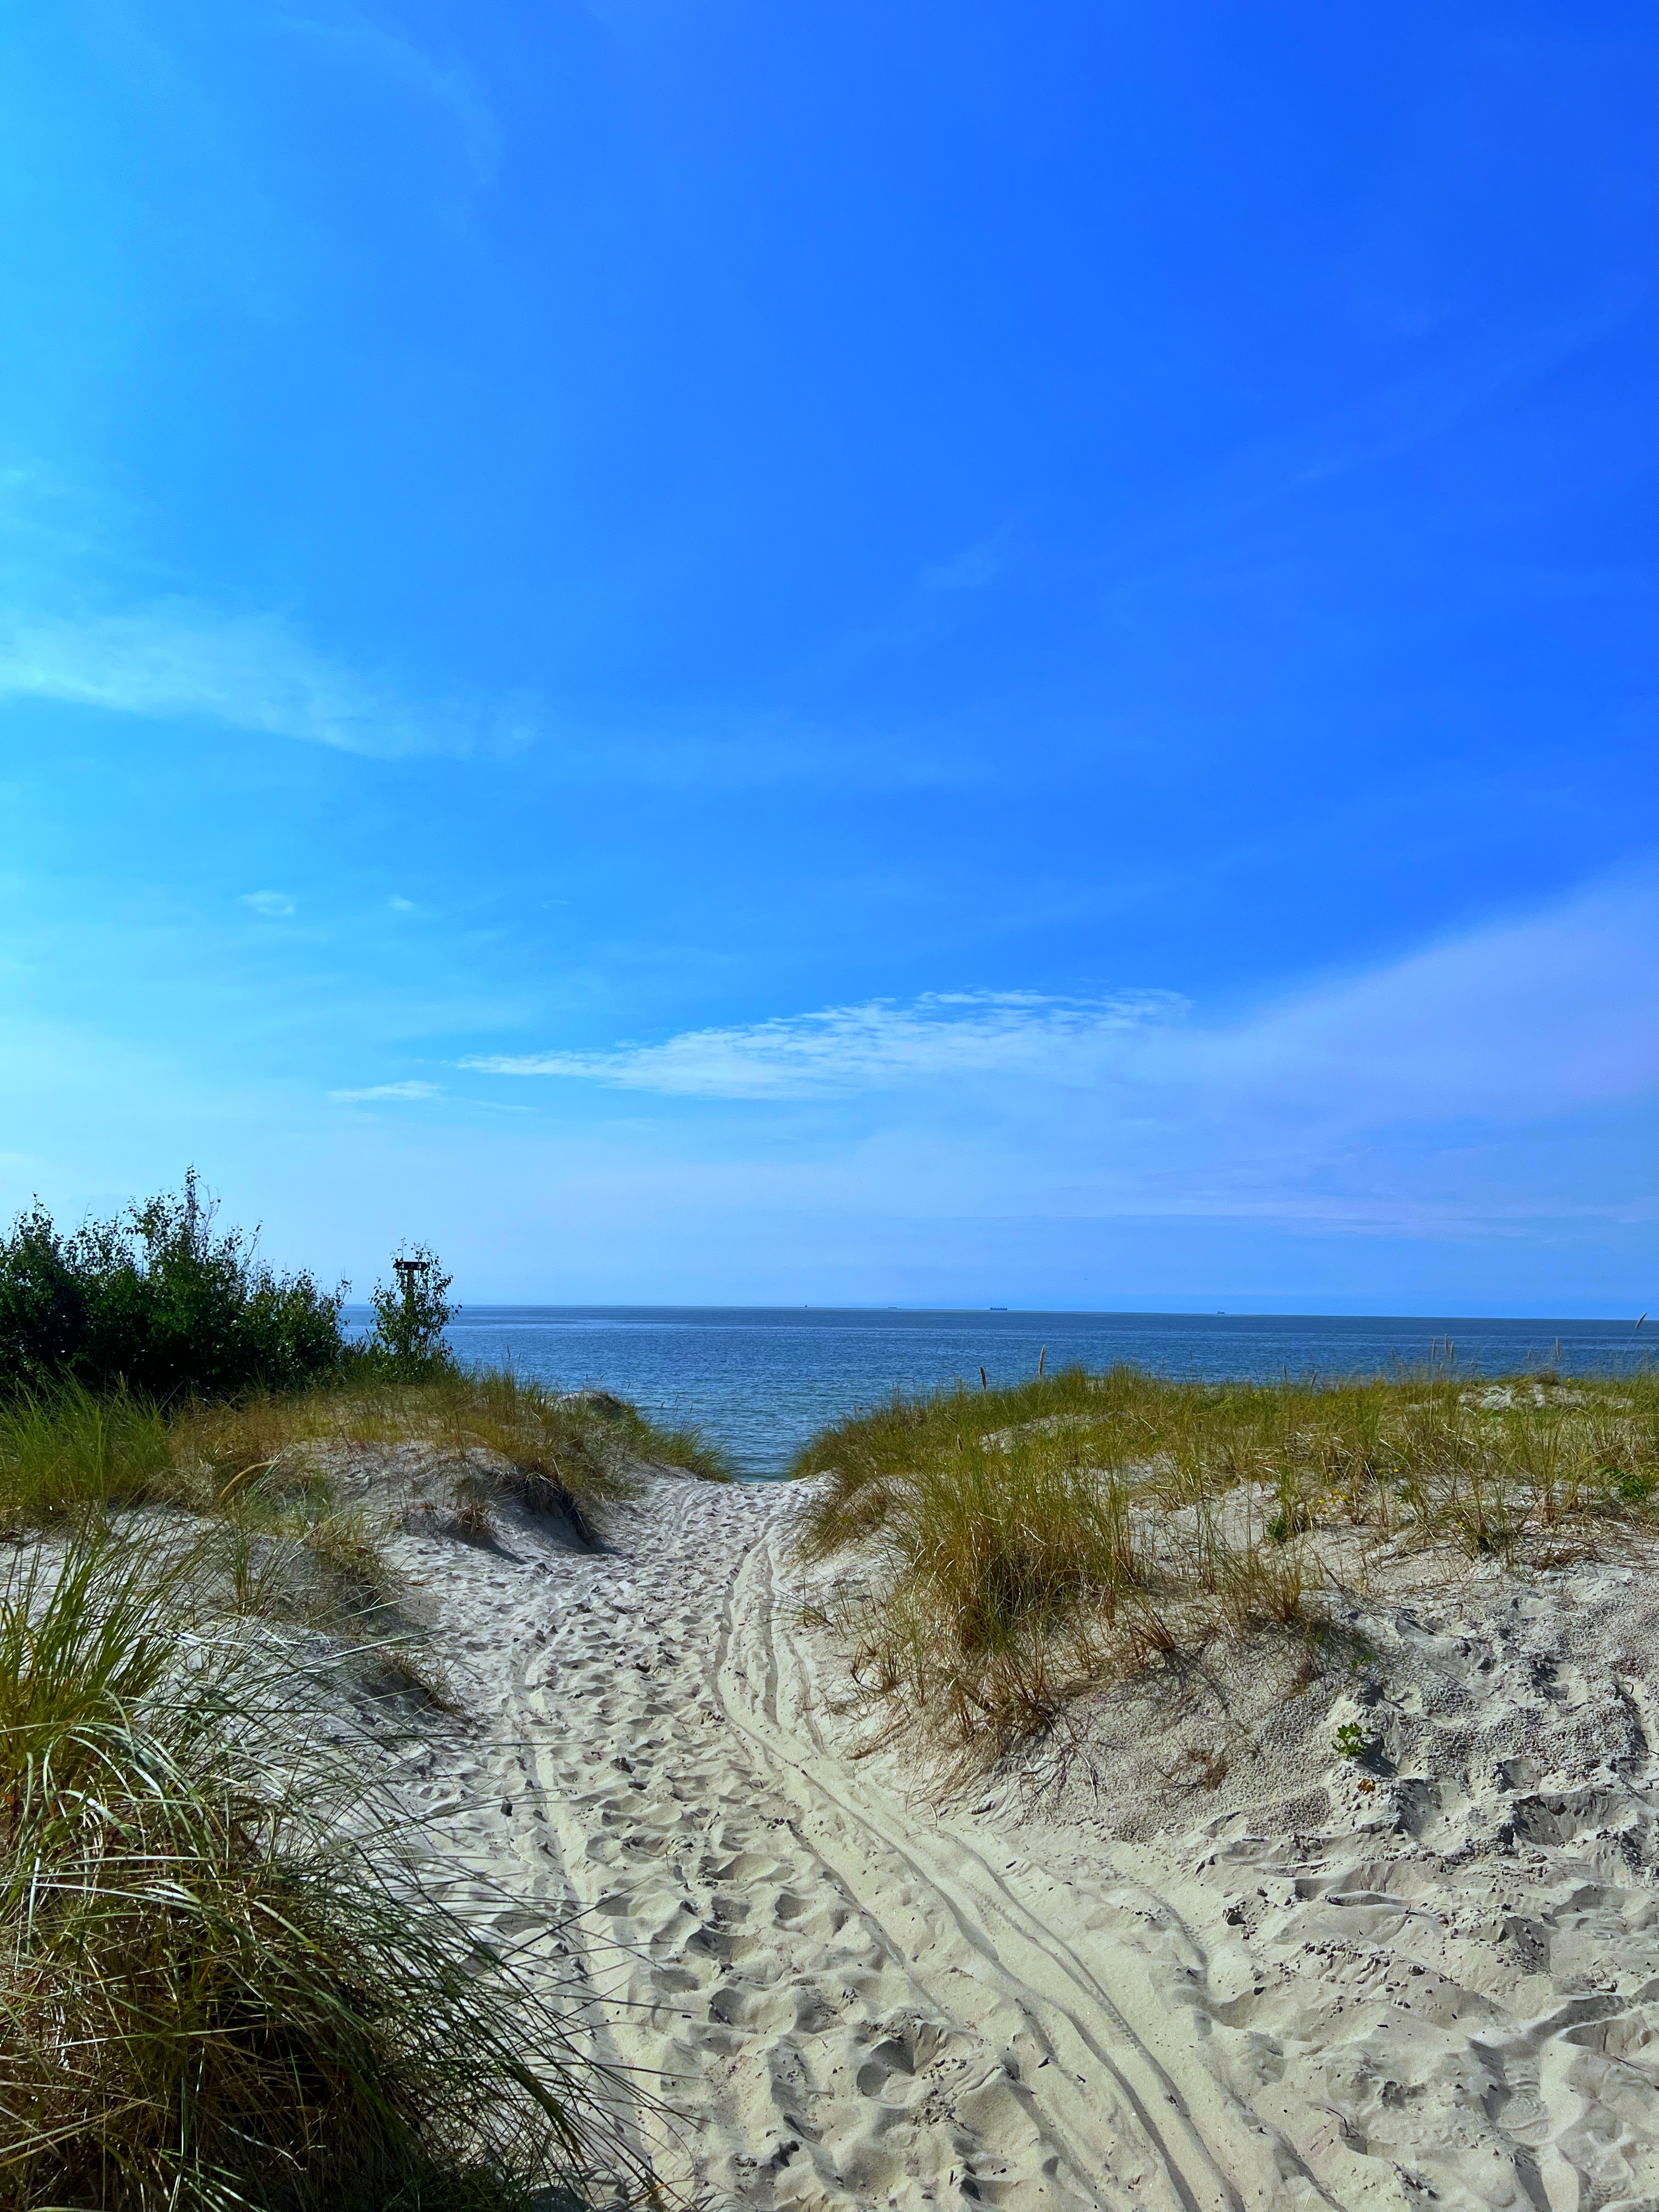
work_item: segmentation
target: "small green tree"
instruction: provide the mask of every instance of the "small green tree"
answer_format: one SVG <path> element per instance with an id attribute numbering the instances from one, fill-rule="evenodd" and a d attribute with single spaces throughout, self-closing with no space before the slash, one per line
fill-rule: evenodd
<path id="1" fill-rule="evenodd" d="M 426 1245 L 405 1245 L 392 1261 L 396 1287 L 377 1283 L 370 1298 L 376 1322 L 369 1349 L 377 1360 L 401 1380 L 416 1380 L 453 1364 L 453 1356 L 443 1334 L 460 1308 L 449 1303 L 447 1295 L 453 1278 L 442 1273 L 436 1255 Z"/>

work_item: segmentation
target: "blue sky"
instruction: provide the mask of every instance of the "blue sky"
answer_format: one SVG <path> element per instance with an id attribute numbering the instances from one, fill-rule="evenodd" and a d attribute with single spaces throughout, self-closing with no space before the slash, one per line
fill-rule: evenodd
<path id="1" fill-rule="evenodd" d="M 40 1194 L 68 1219 L 199 1169 L 276 1258 L 368 1282 L 399 1237 L 435 1242 L 469 1298 L 1238 1305 L 1568 1315 L 1659 1305 L 1659 858 L 1654 826 L 1659 21 L 1637 5 L 1284 6 L 675 0 L 67 0 L 0 24 L 0 1203 Z"/>

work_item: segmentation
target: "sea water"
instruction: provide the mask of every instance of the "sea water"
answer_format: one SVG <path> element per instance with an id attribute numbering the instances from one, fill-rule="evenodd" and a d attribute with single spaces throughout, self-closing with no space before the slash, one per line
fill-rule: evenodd
<path id="1" fill-rule="evenodd" d="M 1563 1373 L 1620 1371 L 1644 1363 L 1651 1350 L 1650 1330 L 1621 1322 L 897 1310 L 478 1306 L 465 1309 L 448 1333 L 457 1356 L 466 1364 L 512 1363 L 520 1374 L 565 1389 L 605 1387 L 664 1421 L 696 1425 L 725 1448 L 744 1475 L 776 1477 L 813 1431 L 853 1410 L 905 1394 L 980 1384 L 981 1369 L 993 1387 L 1030 1378 L 1044 1354 L 1048 1370 L 1078 1363 L 1094 1370 L 1127 1360 L 1177 1380 L 1308 1378 L 1454 1365 L 1470 1375 L 1558 1365 Z"/>

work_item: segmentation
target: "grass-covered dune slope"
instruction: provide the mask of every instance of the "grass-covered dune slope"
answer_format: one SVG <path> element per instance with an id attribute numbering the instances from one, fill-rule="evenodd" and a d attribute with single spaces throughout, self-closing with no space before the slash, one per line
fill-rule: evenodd
<path id="1" fill-rule="evenodd" d="M 365 1747 L 342 1739 L 340 1699 L 317 1694 L 330 1656 L 313 1648 L 302 1670 L 292 1644 L 209 1597 L 211 1583 L 190 1551 L 83 1532 L 60 1551 L 22 1559 L 0 1584 L 0 2198 L 5 2208 L 398 2206 L 445 2212 L 529 2205 L 550 2179 L 634 2166 L 606 2083 L 570 2036 L 556 2001 L 427 1897 L 403 1840 L 396 1803 Z"/>
<path id="2" fill-rule="evenodd" d="M 396 1713 L 447 1699 L 384 1547 L 410 1515 L 466 1542 L 495 1541 L 503 1516 L 550 1516 L 585 1545 L 644 1465 L 724 1480 L 723 1461 L 694 1433 L 662 1429 L 605 1393 L 559 1394 L 507 1372 L 462 1372 L 443 1348 L 447 1285 L 428 1253 L 376 1301 L 374 1338 L 354 1345 L 339 1328 L 339 1295 L 261 1268 L 248 1238 L 220 1234 L 196 1186 L 64 1238 L 37 1207 L 0 1247 L 0 2212 L 526 2212 L 659 2202 L 637 2128 L 651 2088 L 617 2081 L 594 2056 L 591 1994 L 571 1995 L 537 1962 L 489 1944 L 441 1904 L 392 1782 L 403 1746 Z"/>
<path id="3" fill-rule="evenodd" d="M 631 1464 L 673 1467 L 707 1480 L 729 1480 L 725 1456 L 694 1431 L 661 1426 L 607 1393 L 562 1394 L 507 1370 L 465 1370 L 438 1364 L 422 1379 L 406 1381 L 367 1370 L 293 1392 L 256 1391 L 230 1401 L 186 1400 L 168 1408 L 122 1389 L 100 1395 L 76 1383 L 0 1401 L 0 1533 L 74 1523 L 88 1510 L 173 1505 L 234 1527 L 301 1529 L 320 1523 L 340 1505 L 342 1476 L 354 1459 L 401 1452 L 440 1486 L 448 1478 L 455 1507 L 514 1495 L 545 1510 L 585 1510 L 627 1493 Z"/>
<path id="4" fill-rule="evenodd" d="M 1565 1382 L 1553 1373 L 1486 1382 L 1441 1376 L 1265 1387 L 1172 1382 L 1124 1366 L 1101 1376 L 1070 1370 L 1015 1389 L 896 1401 L 827 1429 L 799 1455 L 793 1473 L 821 1478 L 802 1522 L 805 1559 L 833 1568 L 823 1604 L 849 1646 L 855 1681 L 877 1711 L 957 1755 L 988 1761 L 1043 1731 L 1078 1698 L 1152 1667 L 1186 1665 L 1218 1644 L 1261 1635 L 1304 1646 L 1310 1669 L 1333 1637 L 1334 1598 L 1485 1560 L 1539 1569 L 1613 1553 L 1659 1526 L 1659 1376 Z"/>
<path id="5" fill-rule="evenodd" d="M 384 1547 L 395 1528 L 417 1523 L 489 1545 L 512 1514 L 554 1518 L 586 1545 L 643 1465 L 724 1478 L 718 1458 L 694 1436 L 659 1430 L 620 1401 L 440 1367 L 421 1382 L 368 1378 L 167 1411 L 122 1391 L 103 1398 L 75 1384 L 0 1407 L 0 2212 L 55 2204 L 99 2212 L 362 2207 L 365 2212 L 495 2212 L 657 2202 L 634 2128 L 653 2087 L 611 2081 L 567 2023 L 564 1998 L 478 1939 L 429 1894 L 386 1772 L 398 1741 L 380 1723 L 388 1694 L 448 1706 L 450 1683 L 427 1653 Z"/>

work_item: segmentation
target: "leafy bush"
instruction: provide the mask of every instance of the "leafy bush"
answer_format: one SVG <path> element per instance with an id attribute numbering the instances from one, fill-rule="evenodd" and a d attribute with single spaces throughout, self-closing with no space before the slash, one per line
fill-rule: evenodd
<path id="1" fill-rule="evenodd" d="M 160 1195 L 64 1236 L 38 1200 L 0 1243 L 0 1395 L 47 1394 L 71 1382 L 99 1394 L 121 1390 L 163 1402 L 190 1395 L 222 1397 L 252 1388 L 289 1389 L 337 1369 L 345 1348 L 339 1317 L 345 1286 L 325 1291 L 307 1271 L 282 1275 L 258 1259 L 254 1237 L 234 1229 L 215 1235 L 216 1205 L 191 1170 L 179 1194 Z"/>
<path id="2" fill-rule="evenodd" d="M 424 1245 L 407 1249 L 392 1263 L 399 1282 L 395 1289 L 378 1283 L 370 1297 L 376 1325 L 367 1350 L 376 1365 L 397 1379 L 418 1382 L 450 1369 L 454 1362 L 443 1333 L 460 1308 L 449 1303 L 447 1294 L 453 1278 L 442 1273 L 435 1254 Z"/>

